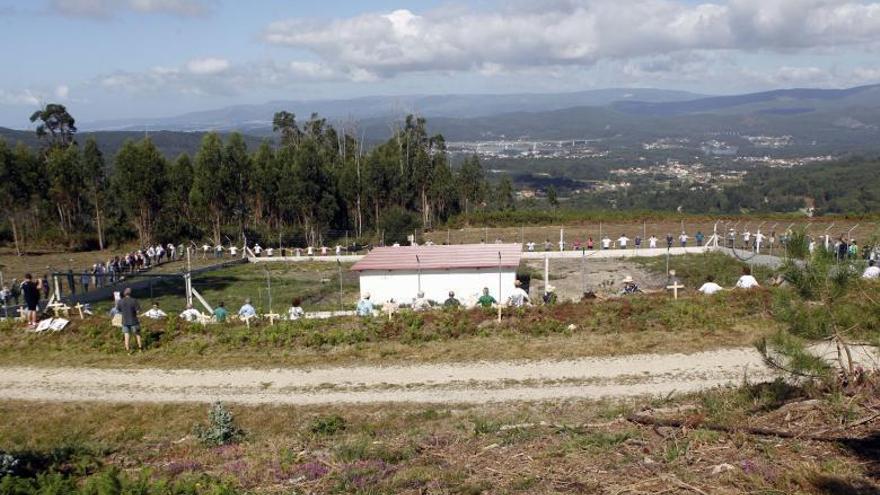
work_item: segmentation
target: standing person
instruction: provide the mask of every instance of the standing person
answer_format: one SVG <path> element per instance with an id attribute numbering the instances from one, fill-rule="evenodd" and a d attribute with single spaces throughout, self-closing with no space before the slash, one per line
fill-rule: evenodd
<path id="1" fill-rule="evenodd" d="M 641 236 L 637 235 L 634 240 L 635 247 L 636 249 L 640 249 L 642 243 L 642 239 Z"/>
<path id="2" fill-rule="evenodd" d="M 766 237 L 760 230 L 756 233 L 754 242 L 755 246 L 756 252 L 760 253 L 760 251 Z"/>
<path id="3" fill-rule="evenodd" d="M 686 247 L 689 237 L 685 231 L 682 231 L 679 237 L 681 247 Z"/>
<path id="4" fill-rule="evenodd" d="M 658 238 L 653 234 L 652 234 L 648 240 L 649 242 L 649 248 L 652 249 L 656 249 L 657 247 Z"/>
<path id="5" fill-rule="evenodd" d="M 230 250 L 230 254 L 233 258 L 238 256 L 238 247 L 234 245 L 233 245 L 228 249 Z"/>
<path id="6" fill-rule="evenodd" d="M 849 248 L 846 241 L 844 239 L 842 235 L 838 240 L 837 247 L 837 257 L 838 261 L 844 261 L 848 255 L 849 251 Z"/>
<path id="7" fill-rule="evenodd" d="M 550 239 L 545 239 L 544 247 L 544 251 L 552 251 L 552 243 L 548 240 Z"/>
<path id="8" fill-rule="evenodd" d="M 667 248 L 671 248 L 673 245 L 674 239 L 671 233 L 667 233 L 666 237 L 667 247 Z"/>
<path id="9" fill-rule="evenodd" d="M 76 293 L 74 274 L 72 269 L 69 269 L 67 273 L 67 279 L 70 292 L 71 295 L 75 295 Z"/>
<path id="10" fill-rule="evenodd" d="M 88 293 L 91 277 L 91 276 L 88 272 L 84 272 L 81 274 L 80 285 L 81 283 L 83 293 Z"/>
<path id="11" fill-rule="evenodd" d="M 526 244 L 526 246 L 528 251 L 530 252 L 534 252 L 535 250 L 535 243 L 531 241 Z"/>
<path id="12" fill-rule="evenodd" d="M 587 242 L 587 249 L 591 251 L 594 249 L 594 242 L 592 237 L 590 236 L 589 235 Z"/>
<path id="13" fill-rule="evenodd" d="M 606 234 L 606 236 L 602 238 L 601 242 L 603 251 L 604 250 L 606 250 L 610 249 L 612 241 Z"/>
<path id="14" fill-rule="evenodd" d="M 256 257 L 260 257 L 263 250 L 259 243 L 255 244 L 255 245 L 253 250 Z"/>
<path id="15" fill-rule="evenodd" d="M 37 313 L 40 296 L 40 288 L 38 283 L 33 280 L 32 275 L 29 273 L 25 275 L 25 279 L 21 286 L 21 291 L 24 298 L 25 305 L 25 309 L 27 312 L 27 319 L 29 327 L 36 327 L 37 321 Z"/>
<path id="16" fill-rule="evenodd" d="M 750 231 L 746 230 L 743 234 L 743 248 L 747 250 L 751 250 L 751 239 L 752 235 Z"/>
<path id="17" fill-rule="evenodd" d="M 621 234 L 617 241 L 618 247 L 620 249 L 627 249 L 629 240 L 630 240 L 625 234 Z"/>
<path id="18" fill-rule="evenodd" d="M 124 337 L 124 346 L 127 353 L 131 354 L 130 343 L 130 334 L 135 335 L 139 351 L 143 351 L 138 314 L 140 311 L 139 301 L 131 296 L 131 288 L 125 288 L 123 292 L 123 297 L 117 303 L 117 309 L 122 317 L 122 329 Z"/>
<path id="19" fill-rule="evenodd" d="M 695 236 L 695 239 L 698 247 L 703 247 L 704 237 L 703 233 L 699 229 Z"/>

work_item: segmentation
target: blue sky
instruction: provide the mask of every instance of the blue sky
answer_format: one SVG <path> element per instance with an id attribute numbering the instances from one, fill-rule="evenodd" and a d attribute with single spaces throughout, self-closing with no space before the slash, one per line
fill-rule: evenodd
<path id="1" fill-rule="evenodd" d="M 4 71 L 0 72 L 0 125 L 24 128 L 28 114 L 43 103 L 55 101 L 66 104 L 81 122 L 119 118 L 163 116 L 230 105 L 288 99 L 329 99 L 381 94 L 553 92 L 612 87 L 655 87 L 717 94 L 800 86 L 839 87 L 880 82 L 880 66 L 876 63 L 880 41 L 880 2 L 859 0 L 619 0 L 401 1 L 159 0 L 0 0 L 0 42 L 4 48 Z"/>

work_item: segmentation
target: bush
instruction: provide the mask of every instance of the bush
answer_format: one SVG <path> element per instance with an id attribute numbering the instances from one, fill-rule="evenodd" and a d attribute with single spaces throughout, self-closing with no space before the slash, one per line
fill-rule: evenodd
<path id="1" fill-rule="evenodd" d="M 209 424 L 207 427 L 200 425 L 196 427 L 195 431 L 196 435 L 201 441 L 207 445 L 215 445 L 219 446 L 237 442 L 243 435 L 243 431 L 236 425 L 232 413 L 219 401 L 212 404 L 209 414 Z"/>
<path id="2" fill-rule="evenodd" d="M 329 416 L 322 416 L 314 419 L 311 424 L 310 431 L 315 434 L 331 436 L 347 428 L 347 424 L 345 419 L 338 415 L 331 415 Z"/>

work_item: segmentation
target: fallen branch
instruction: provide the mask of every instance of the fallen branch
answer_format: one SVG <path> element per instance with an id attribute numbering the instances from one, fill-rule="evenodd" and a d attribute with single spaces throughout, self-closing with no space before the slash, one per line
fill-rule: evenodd
<path id="1" fill-rule="evenodd" d="M 837 442 L 847 439 L 844 437 L 806 434 L 784 430 L 778 430 L 756 427 L 734 427 L 697 421 L 689 421 L 683 420 L 658 418 L 642 415 L 630 415 L 626 419 L 633 423 L 649 426 L 657 427 L 688 428 L 697 428 L 728 433 L 743 432 L 754 435 L 794 439 L 804 439 L 825 442 Z"/>

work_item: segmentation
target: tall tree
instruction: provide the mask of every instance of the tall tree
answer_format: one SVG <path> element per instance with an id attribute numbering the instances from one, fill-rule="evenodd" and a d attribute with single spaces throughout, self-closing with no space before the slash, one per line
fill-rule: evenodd
<path id="1" fill-rule="evenodd" d="M 273 132 L 281 132 L 281 141 L 283 145 L 296 145 L 299 141 L 303 134 L 297 125 L 295 114 L 287 111 L 279 111 L 274 114 L 273 119 Z"/>
<path id="2" fill-rule="evenodd" d="M 22 241 L 19 229 L 19 220 L 23 211 L 27 210 L 29 186 L 23 173 L 23 168 L 26 164 L 21 162 L 8 146 L 4 140 L 0 139 L 0 205 L 10 223 L 17 255 L 22 255 Z"/>
<path id="3" fill-rule="evenodd" d="M 103 216 L 102 211 L 104 192 L 107 185 L 107 180 L 105 163 L 103 155 L 94 138 L 90 137 L 85 144 L 82 155 L 82 167 L 86 184 L 93 203 L 96 223 L 96 227 L 99 249 L 103 251 L 104 247 Z"/>
<path id="4" fill-rule="evenodd" d="M 230 210 L 230 188 L 232 180 L 230 171 L 226 166 L 227 162 L 225 158 L 223 144 L 218 134 L 209 132 L 203 139 L 199 150 L 196 156 L 193 171 L 193 183 L 190 195 L 193 205 L 203 211 L 208 216 L 213 242 L 217 244 L 221 244 L 221 227 Z"/>
<path id="5" fill-rule="evenodd" d="M 465 159 L 458 173 L 458 186 L 464 209 L 466 215 L 474 208 L 479 205 L 485 200 L 486 188 L 486 181 L 484 172 L 477 156 L 475 155 Z"/>
<path id="6" fill-rule="evenodd" d="M 126 141 L 116 155 L 113 182 L 114 190 L 121 207 L 135 228 L 142 246 L 153 243 L 156 226 L 155 223 L 163 205 L 164 194 L 167 188 L 167 166 L 164 158 L 148 137 L 138 142 Z"/>
<path id="7" fill-rule="evenodd" d="M 243 236 L 249 207 L 249 197 L 253 172 L 252 158 L 248 155 L 247 146 L 243 137 L 240 133 L 232 133 L 229 137 L 223 154 L 224 164 L 223 168 L 229 175 L 228 194 L 229 207 L 238 221 L 239 236 Z"/>
<path id="8" fill-rule="evenodd" d="M 546 194 L 548 203 L 552 208 L 557 208 L 559 204 L 557 191 L 554 185 L 550 185 L 547 190 Z"/>
<path id="9" fill-rule="evenodd" d="M 36 135 L 40 138 L 48 138 L 51 146 L 66 146 L 74 143 L 74 136 L 77 131 L 74 118 L 67 110 L 64 105 L 51 103 L 46 105 L 43 109 L 36 111 L 30 116 L 30 123 L 40 122 L 36 128 Z"/>
<path id="10" fill-rule="evenodd" d="M 79 225 L 75 218 L 81 213 L 81 198 L 86 186 L 81 155 L 78 147 L 74 145 L 64 147 L 53 147 L 48 150 L 45 158 L 47 171 L 50 183 L 49 194 L 55 205 L 61 230 L 69 246 L 72 247 L 74 230 L 74 224 Z"/>
<path id="11" fill-rule="evenodd" d="M 275 229 L 280 229 L 281 221 L 277 194 L 278 188 L 278 182 L 282 179 L 279 170 L 279 166 L 275 158 L 275 153 L 268 141 L 263 140 L 252 158 L 253 170 L 252 180 L 250 181 L 251 207 L 255 225 L 261 225 L 266 217 L 270 223 L 274 223 Z"/>

